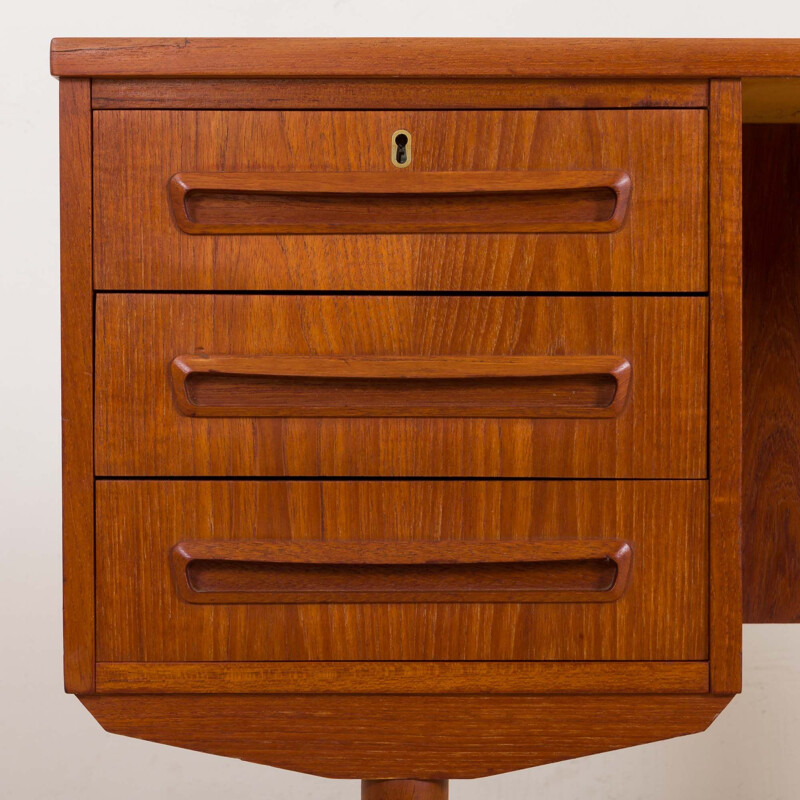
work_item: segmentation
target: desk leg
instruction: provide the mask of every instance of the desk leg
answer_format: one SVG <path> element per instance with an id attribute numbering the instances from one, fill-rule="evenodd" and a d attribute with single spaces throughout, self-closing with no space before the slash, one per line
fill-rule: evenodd
<path id="1" fill-rule="evenodd" d="M 448 780 L 367 780 L 362 782 L 361 800 L 448 800 Z"/>

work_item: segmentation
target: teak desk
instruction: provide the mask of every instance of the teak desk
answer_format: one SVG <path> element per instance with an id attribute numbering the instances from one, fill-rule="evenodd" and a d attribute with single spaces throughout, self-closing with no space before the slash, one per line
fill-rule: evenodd
<path id="1" fill-rule="evenodd" d="M 800 621 L 800 40 L 565 40 L 55 39 L 51 71 L 60 78 L 63 317 L 65 683 L 108 731 L 326 776 L 364 779 L 364 798 L 444 797 L 448 779 L 483 776 L 704 730 L 740 689 L 741 622 Z"/>

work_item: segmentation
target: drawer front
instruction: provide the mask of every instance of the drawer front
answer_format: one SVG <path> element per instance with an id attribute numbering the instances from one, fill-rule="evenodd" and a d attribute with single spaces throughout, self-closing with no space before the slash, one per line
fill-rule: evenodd
<path id="1" fill-rule="evenodd" d="M 362 481 L 112 481 L 97 484 L 97 657 L 100 662 L 169 662 L 307 660 L 705 660 L 708 654 L 707 482 L 701 481 L 508 481 Z"/>
<path id="2" fill-rule="evenodd" d="M 96 305 L 96 469 L 101 476 L 424 476 L 627 478 L 702 478 L 706 477 L 707 299 L 700 297 L 416 297 L 100 294 Z"/>
<path id="3" fill-rule="evenodd" d="M 705 110 L 280 112 L 276 111 L 99 111 L 94 114 L 95 288 L 112 290 L 515 291 L 705 291 L 707 287 L 707 139 Z M 393 165 L 393 134 L 403 128 L 410 136 L 404 168 Z"/>

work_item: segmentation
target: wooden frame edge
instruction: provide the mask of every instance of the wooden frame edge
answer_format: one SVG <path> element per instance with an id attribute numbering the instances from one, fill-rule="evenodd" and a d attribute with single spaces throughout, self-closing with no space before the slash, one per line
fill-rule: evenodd
<path id="1" fill-rule="evenodd" d="M 59 87 L 60 111 L 61 307 L 62 409 L 62 502 L 64 637 L 64 675 L 66 691 L 76 693 L 93 692 L 95 684 L 93 391 L 92 154 L 91 80 L 79 78 L 61 80 Z"/>
<path id="2" fill-rule="evenodd" d="M 711 81 L 709 117 L 709 292 L 710 314 L 709 447 L 710 637 L 710 689 L 715 695 L 741 692 L 742 585 L 741 563 L 742 433 L 742 363 L 743 359 L 742 280 L 742 85 L 740 80 Z"/>
<path id="3" fill-rule="evenodd" d="M 240 38 L 54 38 L 51 43 L 51 71 L 54 75 L 78 77 L 144 76 L 303 77 L 496 77 L 582 78 L 587 77 L 706 77 L 800 75 L 800 39 L 662 38 L 269 38 L 244 37 Z"/>
<path id="4" fill-rule="evenodd" d="M 285 109 L 308 110 L 352 109 L 369 110 L 457 110 L 505 109 L 684 108 L 705 108 L 708 104 L 708 80 L 700 78 L 643 80 L 603 79 L 563 80 L 508 78 L 368 78 L 123 78 L 96 78 L 92 84 L 92 107 L 98 110 L 128 109 L 255 110 Z"/>
<path id="5" fill-rule="evenodd" d="M 443 694 L 652 694 L 708 693 L 709 684 L 709 662 L 312 662 L 196 662 L 186 663 L 142 662 L 98 662 L 97 667 L 97 693 L 104 694 L 180 693 L 185 694 L 371 694 L 394 695 Z"/>

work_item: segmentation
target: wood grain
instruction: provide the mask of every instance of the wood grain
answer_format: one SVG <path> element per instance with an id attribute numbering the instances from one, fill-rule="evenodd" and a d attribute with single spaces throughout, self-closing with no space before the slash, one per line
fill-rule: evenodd
<path id="1" fill-rule="evenodd" d="M 741 150 L 742 132 L 741 81 L 712 81 L 710 110 L 710 298 L 709 475 L 710 480 L 711 692 L 726 694 L 741 691 L 742 582 L 741 577 L 742 414 L 742 238 Z"/>
<path id="2" fill-rule="evenodd" d="M 787 124 L 800 123 L 800 80 L 793 78 L 752 78 L 743 81 L 743 122 L 764 124 L 777 123 Z"/>
<path id="3" fill-rule="evenodd" d="M 446 696 L 238 695 L 116 696 L 101 695 L 80 698 L 106 731 L 328 777 L 372 779 L 413 778 L 425 779 L 474 778 L 630 746 L 705 730 L 730 701 L 730 697 L 686 695 L 505 696 Z"/>
<path id="4" fill-rule="evenodd" d="M 116 694 L 168 693 L 343 694 L 586 694 L 597 693 L 620 694 L 679 694 L 708 692 L 708 663 L 701 661 L 665 662 L 656 661 L 636 662 L 528 662 L 520 661 L 498 662 L 203 662 L 199 663 L 129 662 L 100 662 L 97 666 L 97 692 Z"/>
<path id="5" fill-rule="evenodd" d="M 744 542 L 743 553 L 744 621 L 748 623 L 788 623 L 800 621 L 800 372 L 800 190 L 800 125 L 744 125 L 744 393 L 746 413 L 744 425 Z"/>
<path id="6" fill-rule="evenodd" d="M 624 224 L 632 187 L 629 174 L 618 171 L 511 171 L 421 172 L 338 172 L 322 173 L 272 172 L 176 173 L 167 184 L 175 223 L 183 232 L 193 234 L 234 234 L 527 233 L 613 233 Z"/>
<path id="7" fill-rule="evenodd" d="M 100 481 L 97 488 L 98 660 L 136 662 L 362 660 L 705 660 L 708 646 L 706 482 L 498 481 Z M 614 603 L 534 604 L 436 604 L 200 605 L 185 603 L 178 594 L 170 569 L 170 549 L 180 541 L 365 542 L 509 542 L 530 543 L 567 539 L 582 541 L 604 539 L 629 541 L 634 552 L 633 580 L 625 594 Z"/>
<path id="8" fill-rule="evenodd" d="M 708 102 L 708 82 L 704 80 L 609 80 L 451 79 L 364 78 L 352 79 L 313 78 L 289 79 L 103 79 L 92 80 L 92 102 L 95 109 L 135 108 L 144 109 L 321 109 L 428 109 L 489 108 L 508 109 L 583 108 L 706 107 Z"/>
<path id="9" fill-rule="evenodd" d="M 707 299 L 698 297 L 416 297 L 103 294 L 97 297 L 96 471 L 101 476 L 417 476 L 640 478 L 705 478 L 706 472 Z M 187 353 L 302 356 L 523 356 L 615 356 L 632 364 L 627 404 L 618 416 L 594 419 L 298 418 L 224 418 L 183 416 L 175 405 L 169 368 L 174 358 Z"/>
<path id="10" fill-rule="evenodd" d="M 90 80 L 64 79 L 59 86 L 60 110 L 61 316 L 61 343 L 62 375 L 61 396 L 62 430 L 62 503 L 64 640 L 64 675 L 66 691 L 88 693 L 94 687 L 94 518 L 93 413 L 93 309 L 92 286 L 92 188 Z"/>
<path id="11" fill-rule="evenodd" d="M 101 111 L 95 113 L 95 278 L 100 290 L 461 291 L 638 291 L 703 292 L 707 290 L 707 143 L 705 110 L 655 110 L 547 111 L 335 111 Z M 381 173 L 398 184 L 422 180 L 421 172 L 479 172 L 624 171 L 631 176 L 632 192 L 625 224 L 614 233 L 445 233 L 290 235 L 187 235 L 175 224 L 166 185 L 176 172 L 314 173 L 316 182 L 331 173 Z M 412 132 L 414 160 L 402 171 L 391 164 L 391 136 L 398 128 Z"/>
<path id="12" fill-rule="evenodd" d="M 616 602 L 627 589 L 633 552 L 628 542 L 609 540 L 568 540 L 540 542 L 393 542 L 389 541 L 303 542 L 235 540 L 231 541 L 181 541 L 171 548 L 170 557 L 175 585 L 183 602 L 204 604 L 341 603 L 482 603 L 486 602 L 543 603 Z"/>
<path id="13" fill-rule="evenodd" d="M 52 42 L 52 70 L 61 80 L 62 284 L 65 682 L 109 731 L 326 776 L 362 778 L 366 800 L 446 799 L 446 778 L 479 777 L 705 729 L 741 686 L 742 294 L 741 119 L 792 121 L 798 109 L 800 40 L 69 39 Z M 762 128 L 747 153 L 747 355 L 745 614 L 749 619 L 799 620 L 795 415 L 800 389 L 794 376 L 800 193 L 789 181 L 800 146 L 797 131 Z M 523 365 L 572 363 L 572 373 L 532 376 L 524 386 L 479 371 Z M 404 171 L 392 166 L 392 135 L 401 128 L 413 137 L 413 158 Z M 585 183 L 611 173 L 629 176 L 629 185 Z M 610 358 L 606 374 L 583 367 Z"/>
<path id="14" fill-rule="evenodd" d="M 448 780 L 433 781 L 429 780 L 378 780 L 376 781 L 362 781 L 361 794 L 361 800 L 449 800 Z"/>
<path id="15" fill-rule="evenodd" d="M 51 42 L 51 71 L 53 75 L 84 77 L 134 76 L 281 77 L 492 77 L 539 78 L 674 77 L 779 76 L 800 75 L 800 39 L 535 38 L 452 39 L 443 38 L 59 38 Z"/>
<path id="16" fill-rule="evenodd" d="M 441 356 L 426 358 L 360 356 L 217 356 L 207 354 L 178 356 L 171 363 L 172 389 L 181 414 L 194 417 L 411 417 L 606 418 L 618 416 L 626 406 L 632 365 L 624 358 L 596 356 Z"/>

